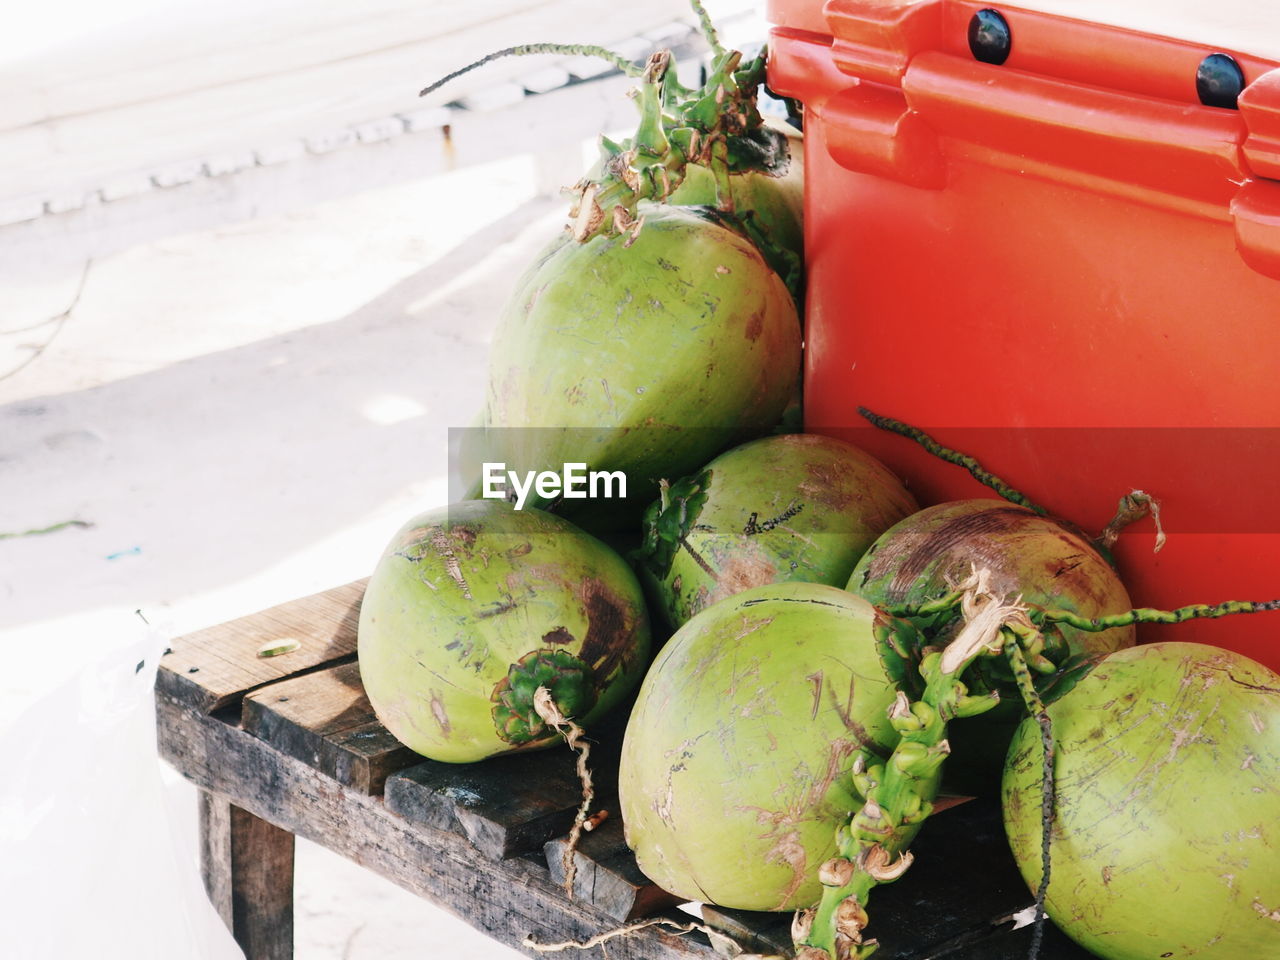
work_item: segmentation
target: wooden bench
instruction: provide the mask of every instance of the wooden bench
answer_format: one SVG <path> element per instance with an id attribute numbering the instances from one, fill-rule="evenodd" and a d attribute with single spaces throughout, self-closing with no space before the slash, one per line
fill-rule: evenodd
<path id="1" fill-rule="evenodd" d="M 689 921 L 676 898 L 646 881 L 626 847 L 616 815 L 585 836 L 577 852 L 574 898 L 563 893 L 563 839 L 581 797 L 567 748 L 455 766 L 424 760 L 400 745 L 377 721 L 360 684 L 355 635 L 363 580 L 175 640 L 161 663 L 156 689 L 159 750 L 164 758 L 200 789 L 201 853 L 206 890 L 249 960 L 279 960 L 293 956 L 293 837 L 302 836 L 338 852 L 465 919 L 484 933 L 531 956 L 541 956 L 524 942 L 582 941 L 644 917 L 664 917 L 683 925 Z M 970 800 L 931 818 L 916 843 L 917 863 L 901 881 L 876 891 L 869 933 L 880 938 L 884 960 L 1023 960 L 1031 929 L 1014 929 L 1013 915 L 1032 903 L 1006 849 L 995 803 Z M 790 916 L 704 907 L 703 920 L 733 941 L 647 926 L 570 957 L 652 960 L 733 956 L 736 951 L 788 953 Z M 616 768 L 623 721 L 617 718 L 592 732 L 597 808 L 616 812 Z M 1050 926 L 1041 960 L 1086 960 L 1087 955 Z M 297 648 L 281 656 L 259 657 L 260 649 L 294 640 Z"/>

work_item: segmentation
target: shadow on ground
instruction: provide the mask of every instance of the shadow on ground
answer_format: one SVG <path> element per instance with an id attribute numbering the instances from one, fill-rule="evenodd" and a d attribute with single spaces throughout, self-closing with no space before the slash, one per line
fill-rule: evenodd
<path id="1" fill-rule="evenodd" d="M 0 540 L 0 626 L 13 626 L 110 605 L 144 606 L 226 585 L 293 558 L 331 538 L 340 550 L 344 529 L 385 516 L 383 542 L 412 511 L 442 504 L 446 500 L 447 429 L 468 424 L 482 402 L 487 345 L 496 317 L 518 274 L 555 228 L 549 215 L 559 204 L 533 200 L 463 241 L 447 255 L 343 318 L 86 390 L 25 400 L 0 407 L 0 532 L 24 531 L 72 519 L 89 521 L 91 528 Z M 366 575 L 376 559 L 376 552 L 349 558 L 349 579 Z"/>

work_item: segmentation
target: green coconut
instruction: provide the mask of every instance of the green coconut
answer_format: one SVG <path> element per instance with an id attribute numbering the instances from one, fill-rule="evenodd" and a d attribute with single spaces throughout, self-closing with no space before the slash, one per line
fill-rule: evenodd
<path id="1" fill-rule="evenodd" d="M 518 510 L 497 500 L 464 502 L 415 517 L 395 535 L 373 571 L 362 603 L 358 631 L 358 654 L 363 685 L 378 718 L 404 745 L 433 760 L 466 763 L 502 753 L 548 746 L 559 738 L 534 709 L 533 695 L 545 686 L 562 714 L 587 728 L 635 687 L 648 663 L 650 635 L 641 589 L 629 567 L 613 550 L 563 519 L 534 509 Z"/>
<path id="2" fill-rule="evenodd" d="M 1129 595 L 1115 570 L 1081 534 L 1027 508 L 1001 500 L 974 499 L 946 503 L 926 508 L 890 528 L 865 552 L 848 581 L 848 589 L 878 605 L 916 603 L 945 594 L 957 583 L 964 581 L 976 566 L 989 569 L 991 591 L 1037 606 L 1067 611 L 1091 618 L 1130 610 Z M 1059 634 L 1072 654 L 1106 653 L 1134 643 L 1134 629 L 1130 625 L 1092 634 L 1062 625 Z M 960 629 L 958 620 L 950 632 Z"/>
<path id="3" fill-rule="evenodd" d="M 1056 809 L 1050 844 L 1051 870 L 1046 902 L 1047 915 L 1083 947 L 1107 960 L 1159 960 L 1163 958 L 1234 960 L 1280 956 L 1280 676 L 1239 654 L 1203 645 L 1164 641 L 1111 653 L 1049 708 L 1055 742 Z M 1003 782 L 1004 818 L 1011 847 L 1027 884 L 1036 890 L 1041 878 L 1041 775 L 1043 759 L 1039 725 L 1029 719 L 1020 726 L 1009 753 Z"/>
<path id="4" fill-rule="evenodd" d="M 488 457 L 523 475 L 530 471 L 561 471 L 565 463 L 585 463 L 587 471 L 621 471 L 627 478 L 627 497 L 604 502 L 563 500 L 534 494 L 531 506 L 552 506 L 599 530 L 632 522 L 657 494 L 657 480 L 694 471 L 726 446 L 772 429 L 789 401 L 800 367 L 800 329 L 794 304 L 783 283 L 747 238 L 696 209 L 655 205 L 645 211 L 638 230 L 620 234 L 597 234 L 582 244 L 566 238 L 555 242 L 524 276 L 501 318 L 490 355 L 486 416 Z"/>
<path id="5" fill-rule="evenodd" d="M 751 587 L 774 582 L 801 581 L 844 586 L 862 554 L 885 530 L 919 509 L 914 498 L 881 462 L 847 442 L 815 434 L 788 434 L 751 441 L 716 457 L 700 473 L 677 482 L 645 512 L 645 542 L 640 554 L 642 578 L 671 627 L 677 628 L 707 606 Z"/>
<path id="6" fill-rule="evenodd" d="M 1089 618 L 1125 612 L 1131 608 L 1130 598 L 1116 571 L 1081 534 L 1029 509 L 1001 500 L 973 499 L 927 507 L 890 528 L 862 555 L 846 587 L 879 607 L 918 603 L 947 594 L 954 584 L 964 581 L 976 566 L 989 569 L 991 592 L 1036 606 L 1071 612 Z M 1000 657 L 978 661 L 965 678 L 975 696 L 997 689 L 1005 699 L 1000 707 L 955 728 L 950 737 L 954 755 L 947 766 L 947 789 L 963 793 L 992 793 L 996 790 L 1008 743 L 1021 712 L 1020 699 L 1007 666 Z M 1049 659 L 1061 664 L 1073 657 L 1107 653 L 1134 644 L 1134 627 L 1126 626 L 1093 633 L 1058 624 L 1048 627 Z M 960 618 L 948 613 L 949 622 L 921 621 L 935 643 L 945 643 L 961 628 Z"/>
<path id="7" fill-rule="evenodd" d="M 885 756 L 897 739 L 887 717 L 895 692 L 882 669 L 871 630 L 878 613 L 865 601 L 837 588 L 813 583 L 787 583 L 751 588 L 702 611 L 668 641 L 644 679 L 625 732 L 619 778 L 619 796 L 626 837 L 642 871 L 660 887 L 687 899 L 744 909 L 780 911 L 809 906 L 821 895 L 817 868 L 834 853 L 836 828 L 861 804 L 852 786 L 853 759 L 864 747 Z"/>

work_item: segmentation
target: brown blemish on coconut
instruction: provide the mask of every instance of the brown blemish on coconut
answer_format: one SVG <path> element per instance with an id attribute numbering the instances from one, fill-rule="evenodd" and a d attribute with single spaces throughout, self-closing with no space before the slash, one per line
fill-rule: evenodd
<path id="1" fill-rule="evenodd" d="M 1280 923 L 1280 907 L 1274 910 L 1270 910 L 1259 900 L 1255 899 L 1252 905 L 1253 909 L 1262 917 L 1275 922 Z"/>
<path id="2" fill-rule="evenodd" d="M 853 703 L 855 695 L 856 680 L 851 674 L 845 700 L 842 704 L 836 695 L 834 688 L 828 687 L 828 695 L 833 709 L 837 714 L 845 728 L 853 736 L 850 741 L 878 756 L 887 757 L 888 752 L 876 743 L 863 725 L 853 717 Z"/>
<path id="3" fill-rule="evenodd" d="M 792 900 L 799 889 L 808 879 L 808 859 L 798 830 L 791 830 L 778 837 L 772 847 L 765 856 L 765 862 L 778 863 L 791 869 L 791 878 L 782 892 L 776 908 L 781 909 Z"/>
<path id="4" fill-rule="evenodd" d="M 435 526 L 418 526 L 407 531 L 399 538 L 398 548 L 402 550 L 409 547 L 419 546 L 424 542 L 429 541 L 440 532 L 440 528 Z M 406 559 L 419 560 L 421 556 L 414 557 L 406 555 Z"/>
<path id="5" fill-rule="evenodd" d="M 804 678 L 813 686 L 812 696 L 811 721 L 816 718 L 821 702 L 821 695 L 823 687 L 823 672 L 820 670 Z"/>
<path id="6" fill-rule="evenodd" d="M 519 606 L 514 600 L 509 597 L 495 603 L 487 606 L 474 612 L 477 619 L 485 619 L 501 615 L 513 611 Z"/>
<path id="7" fill-rule="evenodd" d="M 1265 685 L 1254 684 L 1241 680 L 1227 671 L 1229 679 L 1236 684 L 1255 691 L 1273 695 L 1280 695 L 1280 688 L 1276 688 Z"/>
<path id="8" fill-rule="evenodd" d="M 432 714 L 437 723 L 440 727 L 442 732 L 447 736 L 451 733 L 451 725 L 442 701 L 437 694 L 433 694 L 430 703 Z"/>
<path id="9" fill-rule="evenodd" d="M 532 544 L 528 542 L 524 542 L 513 547 L 504 552 L 504 556 L 509 560 L 514 560 L 527 555 L 533 550 Z"/>
<path id="10" fill-rule="evenodd" d="M 583 580 L 578 587 L 579 598 L 586 613 L 588 625 L 578 656 L 602 677 L 610 676 L 619 663 L 627 647 L 626 639 L 636 626 L 628 614 L 627 606 L 604 582 L 590 577 Z"/>
<path id="11" fill-rule="evenodd" d="M 850 758 L 860 747 L 850 739 L 841 739 L 829 745 L 825 768 L 819 777 L 808 776 L 797 779 L 797 785 L 803 788 L 793 795 L 783 810 L 768 810 L 756 807 L 746 808 L 755 811 L 757 822 L 770 827 L 765 837 L 773 843 L 765 856 L 766 861 L 781 864 L 790 868 L 792 875 L 775 909 L 781 909 L 810 878 L 806 851 L 800 841 L 799 827 L 804 823 L 828 815 L 824 811 L 826 794 L 838 778 L 847 777 L 851 763 Z"/>
<path id="12" fill-rule="evenodd" d="M 926 535 L 896 538 L 882 545 L 872 558 L 868 579 L 877 579 L 893 572 L 893 577 L 886 592 L 888 600 L 897 602 L 906 598 L 911 588 L 937 559 L 961 548 L 980 566 L 989 566 L 993 571 L 1000 570 L 1003 551 L 990 537 L 1013 529 L 1035 514 L 1023 508 L 998 506 L 978 512 L 951 518 Z"/>
<path id="13" fill-rule="evenodd" d="M 431 534 L 430 542 L 444 563 L 446 571 L 450 577 L 460 588 L 465 599 L 472 600 L 472 595 L 450 541 L 450 536 L 440 529 L 436 529 Z"/>
<path id="14" fill-rule="evenodd" d="M 1055 559 L 1049 562 L 1050 575 L 1054 580 L 1073 571 L 1084 563 L 1088 557 L 1082 554 L 1077 553 L 1064 557 Z"/>
<path id="15" fill-rule="evenodd" d="M 571 633 L 563 626 L 559 626 L 545 633 L 542 637 L 543 642 L 551 645 L 572 643 L 575 639 Z"/>
<path id="16" fill-rule="evenodd" d="M 450 538 L 460 547 L 469 552 L 473 546 L 479 534 L 477 529 L 467 524 L 459 523 L 450 527 L 448 531 Z"/>
<path id="17" fill-rule="evenodd" d="M 757 311 L 752 314 L 748 320 L 745 329 L 745 335 L 747 339 L 754 342 L 758 340 L 763 332 L 765 319 L 764 315 L 762 311 Z"/>
<path id="18" fill-rule="evenodd" d="M 721 559 L 720 568 L 716 586 L 711 590 L 709 600 L 713 602 L 742 592 L 752 587 L 776 582 L 778 572 L 776 566 L 766 557 L 751 550 L 751 553 L 737 552 Z"/>

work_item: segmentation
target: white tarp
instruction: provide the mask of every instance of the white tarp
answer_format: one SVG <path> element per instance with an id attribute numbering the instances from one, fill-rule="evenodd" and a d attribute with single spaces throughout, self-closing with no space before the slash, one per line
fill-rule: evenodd
<path id="1" fill-rule="evenodd" d="M 117 643 L 32 701 L 4 731 L 5 756 L 0 795 L 0 951 L 9 960 L 59 960 L 91 956 L 97 960 L 243 960 L 243 955 L 206 898 L 198 873 L 193 817 L 184 816 L 165 787 L 156 751 L 152 686 L 165 639 L 140 623 L 132 639 Z M 65 662 L 53 655 L 46 662 Z"/>

